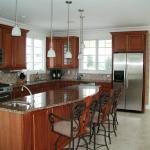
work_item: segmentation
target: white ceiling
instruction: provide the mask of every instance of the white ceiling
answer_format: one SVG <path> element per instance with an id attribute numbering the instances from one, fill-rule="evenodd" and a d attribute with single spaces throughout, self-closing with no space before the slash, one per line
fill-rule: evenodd
<path id="1" fill-rule="evenodd" d="M 71 24 L 70 22 L 71 29 L 79 29 L 79 15 L 78 8 L 84 8 L 85 12 L 84 28 L 88 29 L 99 28 L 108 28 L 129 27 L 146 26 L 150 26 L 150 0 L 72 0 L 72 4 L 70 7 L 70 16 Z M 50 0 L 18 0 L 18 21 L 21 23 L 33 26 L 34 27 L 49 31 L 50 29 Z M 54 13 L 53 26 L 54 30 L 66 30 L 67 26 L 67 6 L 64 0 L 54 0 Z M 0 0 L 0 17 L 11 20 L 14 20 L 15 12 L 15 0 Z"/>

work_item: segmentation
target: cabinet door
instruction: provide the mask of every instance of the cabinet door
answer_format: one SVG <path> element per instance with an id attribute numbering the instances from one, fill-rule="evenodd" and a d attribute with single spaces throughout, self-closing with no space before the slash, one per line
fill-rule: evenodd
<path id="1" fill-rule="evenodd" d="M 112 46 L 113 52 L 118 52 L 125 51 L 127 46 L 127 42 L 126 38 L 127 38 L 126 34 L 117 34 L 113 35 L 112 33 Z"/>
<path id="2" fill-rule="evenodd" d="M 11 34 L 11 30 L 6 28 L 3 28 L 2 31 L 2 50 L 3 50 L 2 54 L 3 62 L 0 66 L 0 68 L 4 68 L 8 69 L 11 68 L 12 64 L 12 54 L 11 47 L 12 43 L 11 38 L 12 38 Z"/>
<path id="3" fill-rule="evenodd" d="M 68 42 L 67 38 L 64 38 L 63 43 L 63 48 L 62 46 L 63 50 L 63 67 L 66 68 L 74 68 L 78 67 L 78 60 L 79 46 L 79 38 L 77 37 L 70 37 L 70 50 L 72 54 L 72 58 L 71 59 L 67 59 L 64 57 L 66 52 L 67 52 L 67 48 Z"/>
<path id="4" fill-rule="evenodd" d="M 56 68 L 57 66 L 58 68 L 62 66 L 62 39 L 61 38 L 59 39 L 54 39 L 53 41 L 54 49 L 56 53 L 55 63 L 54 63 Z"/>
<path id="5" fill-rule="evenodd" d="M 78 37 L 74 37 L 71 39 L 72 47 L 72 56 L 73 54 L 72 61 L 72 66 L 73 68 L 77 68 L 78 66 L 78 61 L 79 47 L 79 38 Z"/>
<path id="6" fill-rule="evenodd" d="M 62 65 L 62 38 L 61 37 L 59 38 L 55 38 L 54 36 L 53 41 L 53 47 L 55 51 L 56 55 L 56 57 L 54 58 L 47 58 L 47 68 L 60 68 Z M 46 41 L 46 46 L 47 52 L 49 50 L 50 46 L 50 38 L 47 38 Z"/>
<path id="7" fill-rule="evenodd" d="M 47 136 L 48 138 L 48 134 L 51 134 L 48 131 L 48 124 L 49 126 L 48 118 L 46 110 L 42 110 L 40 111 L 34 112 L 33 117 L 33 136 L 34 150 L 48 150 L 48 141 L 49 143 Z"/>
<path id="8" fill-rule="evenodd" d="M 26 67 L 26 37 L 27 36 L 23 35 L 20 37 L 12 37 L 12 50 L 13 58 L 12 56 L 13 65 L 13 69 L 25 69 Z"/>
<path id="9" fill-rule="evenodd" d="M 145 36 L 142 34 L 136 34 L 138 35 L 134 34 L 136 35 L 132 34 L 134 35 L 128 35 L 128 39 L 127 37 L 128 41 L 128 46 L 127 51 L 131 51 L 129 50 L 134 51 L 144 51 L 145 49 Z"/>

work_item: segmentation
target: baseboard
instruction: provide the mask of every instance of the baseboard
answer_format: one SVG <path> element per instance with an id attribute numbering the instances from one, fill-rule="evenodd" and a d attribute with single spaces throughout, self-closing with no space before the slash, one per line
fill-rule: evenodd
<path id="1" fill-rule="evenodd" d="M 146 105 L 146 109 L 149 109 L 150 111 L 150 105 Z"/>

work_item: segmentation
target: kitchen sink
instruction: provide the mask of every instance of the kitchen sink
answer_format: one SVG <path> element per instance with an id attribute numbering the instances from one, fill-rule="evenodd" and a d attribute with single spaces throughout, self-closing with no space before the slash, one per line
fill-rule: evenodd
<path id="1" fill-rule="evenodd" d="M 12 107 L 13 108 L 26 109 L 30 109 L 31 108 L 31 104 L 23 101 L 9 101 L 7 102 L 3 102 L 2 104 L 6 106 Z"/>

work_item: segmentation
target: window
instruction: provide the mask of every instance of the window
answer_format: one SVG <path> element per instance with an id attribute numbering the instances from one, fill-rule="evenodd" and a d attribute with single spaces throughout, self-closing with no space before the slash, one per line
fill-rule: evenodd
<path id="1" fill-rule="evenodd" d="M 85 49 L 84 47 L 83 54 L 83 59 L 80 60 L 79 71 L 81 73 L 94 73 L 109 74 L 111 73 L 112 59 L 112 51 L 111 40 L 86 40 L 88 41 L 84 41 Z"/>
<path id="2" fill-rule="evenodd" d="M 26 56 L 27 70 L 32 71 L 44 71 L 45 69 L 45 55 L 44 40 L 40 39 L 31 38 L 27 38 L 26 45 Z"/>

